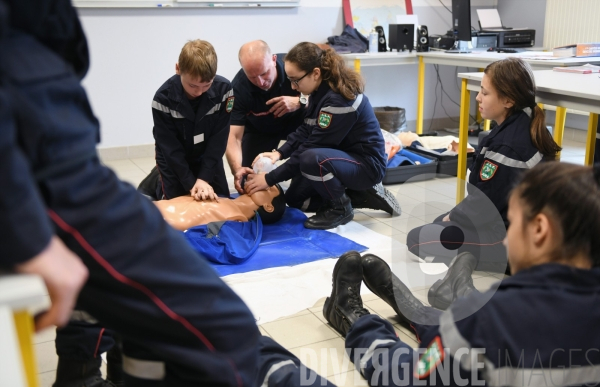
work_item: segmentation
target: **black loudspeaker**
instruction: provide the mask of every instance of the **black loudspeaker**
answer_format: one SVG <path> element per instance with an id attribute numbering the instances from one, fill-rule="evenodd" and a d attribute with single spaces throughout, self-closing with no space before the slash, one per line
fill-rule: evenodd
<path id="1" fill-rule="evenodd" d="M 387 44 L 385 35 L 384 30 L 382 26 L 376 26 L 375 29 L 378 34 L 378 52 L 387 52 Z"/>
<path id="2" fill-rule="evenodd" d="M 398 51 L 402 51 L 407 50 L 411 51 L 414 50 L 414 34 L 415 24 L 389 24 L 389 42 L 390 52 L 394 49 Z"/>
<path id="3" fill-rule="evenodd" d="M 417 28 L 417 51 L 420 52 L 428 52 L 429 50 L 429 39 L 427 26 L 423 25 L 419 25 Z"/>

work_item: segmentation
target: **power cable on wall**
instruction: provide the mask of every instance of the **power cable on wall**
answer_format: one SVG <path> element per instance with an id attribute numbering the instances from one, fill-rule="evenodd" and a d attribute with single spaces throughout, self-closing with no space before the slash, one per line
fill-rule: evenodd
<path id="1" fill-rule="evenodd" d="M 439 71 L 439 65 L 434 64 L 434 68 L 436 71 L 436 85 L 434 90 L 435 92 L 435 99 L 433 112 L 428 131 L 430 131 L 435 115 L 437 105 L 438 97 L 438 84 L 440 87 L 440 104 L 446 115 L 450 120 L 454 122 L 459 123 L 459 121 L 452 117 L 447 111 L 443 103 L 444 93 L 448 99 L 453 103 L 460 108 L 460 104 L 453 100 L 444 88 Z M 474 122 L 477 122 L 473 115 L 469 114 L 470 119 Z M 457 66 L 455 69 L 455 74 L 457 74 Z M 456 85 L 459 90 L 460 90 L 457 83 Z M 469 126 L 471 123 L 469 121 Z M 454 78 L 457 79 L 457 76 Z"/>

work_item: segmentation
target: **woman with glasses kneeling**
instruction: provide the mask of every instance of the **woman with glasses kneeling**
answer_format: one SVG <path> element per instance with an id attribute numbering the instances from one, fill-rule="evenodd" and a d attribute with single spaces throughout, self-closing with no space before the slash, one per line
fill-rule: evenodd
<path id="1" fill-rule="evenodd" d="M 295 132 L 289 135 L 285 144 L 278 149 L 262 154 L 274 162 L 288 158 L 287 162 L 267 174 L 249 174 L 245 188 L 249 194 L 289 179 L 294 178 L 285 195 L 287 205 L 309 212 L 317 211 L 316 215 L 306 220 L 305 227 L 315 229 L 330 229 L 347 223 L 353 219 L 353 210 L 350 198 L 345 189 L 370 193 L 369 199 L 380 203 L 367 203 L 366 207 L 382 209 L 392 214 L 399 214 L 400 208 L 394 197 L 381 184 L 386 168 L 384 142 L 379 125 L 368 99 L 363 93 L 364 84 L 360 75 L 346 66 L 342 57 L 330 49 L 323 50 L 313 43 L 303 42 L 293 47 L 285 57 L 285 69 L 294 89 L 305 95 L 310 95 L 304 122 Z"/>

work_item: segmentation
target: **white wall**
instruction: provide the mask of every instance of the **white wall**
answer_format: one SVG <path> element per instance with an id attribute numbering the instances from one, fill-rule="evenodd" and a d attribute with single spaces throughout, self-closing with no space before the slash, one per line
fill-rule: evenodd
<path id="1" fill-rule="evenodd" d="M 174 66 L 181 48 L 187 40 L 199 38 L 210 41 L 215 47 L 219 58 L 219 74 L 231 79 L 239 69 L 237 51 L 244 42 L 255 39 L 266 40 L 275 52 L 284 52 L 300 41 L 324 42 L 328 36 L 339 35 L 343 27 L 341 0 L 301 0 L 299 8 L 229 9 L 78 9 L 89 42 L 91 55 L 91 69 L 84 82 L 94 110 L 101 123 L 101 147 L 127 146 L 153 143 L 151 110 L 150 106 L 154 93 L 163 82 L 174 73 Z M 399 106 L 407 109 L 407 120 L 414 121 L 416 115 L 417 65 L 364 68 L 363 73 L 367 81 L 366 93 L 374 106 Z M 444 33 L 450 27 L 450 15 L 437 0 L 413 0 L 414 11 L 421 23 L 429 26 L 430 32 Z M 435 76 L 432 65 L 427 65 L 425 117 L 430 118 L 433 111 Z M 454 68 L 440 66 L 445 89 L 457 102 L 459 98 Z M 494 7 L 497 0 L 472 0 L 472 6 Z M 451 116 L 458 117 L 458 108 L 446 100 L 445 106 Z M 439 104 L 434 117 L 446 117 Z M 450 0 L 443 0 L 444 4 L 450 7 Z"/>

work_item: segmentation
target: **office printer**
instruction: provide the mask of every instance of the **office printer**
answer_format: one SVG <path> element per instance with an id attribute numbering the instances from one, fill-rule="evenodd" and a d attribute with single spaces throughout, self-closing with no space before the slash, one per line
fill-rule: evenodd
<path id="1" fill-rule="evenodd" d="M 497 9 L 477 9 L 477 11 L 481 33 L 490 33 L 497 34 L 496 47 L 501 48 L 533 47 L 535 43 L 535 30 L 526 28 L 515 28 L 505 27 L 501 20 Z"/>
<path id="2" fill-rule="evenodd" d="M 533 47 L 535 44 L 535 30 L 524 28 L 522 29 L 482 29 L 481 33 L 492 33 L 497 34 L 497 48 L 512 48 Z"/>

